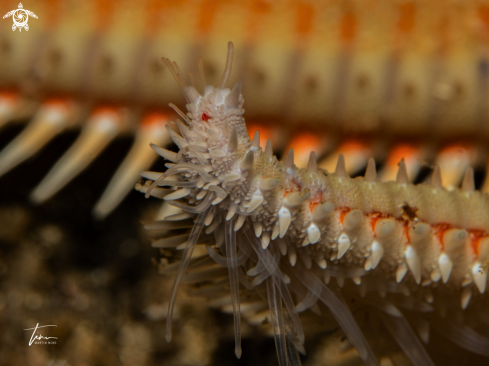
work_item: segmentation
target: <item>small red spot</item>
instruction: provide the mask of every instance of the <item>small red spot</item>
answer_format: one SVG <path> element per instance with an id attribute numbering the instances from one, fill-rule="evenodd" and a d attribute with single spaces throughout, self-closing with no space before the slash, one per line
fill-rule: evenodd
<path id="1" fill-rule="evenodd" d="M 202 116 L 202 120 L 207 122 L 211 117 L 205 113 L 203 113 Z"/>

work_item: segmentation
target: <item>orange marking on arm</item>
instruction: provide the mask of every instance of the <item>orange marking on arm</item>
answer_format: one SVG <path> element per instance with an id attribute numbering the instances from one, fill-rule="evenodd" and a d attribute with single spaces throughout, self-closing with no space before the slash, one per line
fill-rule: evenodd
<path id="1" fill-rule="evenodd" d="M 407 159 L 416 154 L 417 154 L 418 150 L 417 148 L 412 145 L 406 144 L 399 144 L 390 152 L 389 157 L 387 164 L 391 166 L 395 166 L 399 164 L 399 163 L 403 158 L 407 160 Z"/>
<path id="2" fill-rule="evenodd" d="M 311 202 L 309 205 L 309 211 L 312 213 L 314 209 L 320 202 Z"/>
<path id="3" fill-rule="evenodd" d="M 68 98 L 64 98 L 60 97 L 61 98 L 51 98 L 47 99 L 42 103 L 45 105 L 63 107 L 67 107 L 70 102 L 71 104 L 72 100 Z"/>
<path id="4" fill-rule="evenodd" d="M 309 207 L 310 212 L 312 213 L 313 209 L 318 205 L 322 203 L 324 203 L 323 198 L 323 196 L 322 191 L 319 191 L 317 195 L 312 199 L 314 200 L 310 202 Z"/>
<path id="5" fill-rule="evenodd" d="M 371 218 L 370 223 L 373 234 L 374 234 L 374 239 L 376 236 L 375 227 L 379 219 L 380 219 L 386 216 L 379 212 L 373 212 Z"/>
<path id="6" fill-rule="evenodd" d="M 416 7 L 413 2 L 407 2 L 400 5 L 400 15 L 399 20 L 397 25 L 398 31 L 402 34 L 410 33 L 414 29 L 415 23 Z"/>
<path id="7" fill-rule="evenodd" d="M 442 224 L 432 225 L 433 229 L 435 229 L 435 235 L 437 236 L 440 243 L 442 247 L 443 250 L 444 248 L 444 236 L 445 232 L 453 227 L 452 225 L 448 224 L 440 223 Z"/>
<path id="8" fill-rule="evenodd" d="M 308 151 L 312 150 L 316 150 L 316 148 L 320 143 L 321 139 L 318 135 L 310 132 L 304 132 L 296 135 L 292 138 L 286 151 L 291 148 L 297 151 L 307 150 Z"/>
<path id="9" fill-rule="evenodd" d="M 440 21 L 438 28 L 438 36 L 440 40 L 439 49 L 439 53 L 442 54 L 446 53 L 450 45 L 450 22 L 447 16 L 445 14 Z"/>
<path id="10" fill-rule="evenodd" d="M 161 13 L 164 6 L 164 2 L 156 0 L 150 0 L 148 4 L 146 5 L 145 10 L 145 15 L 146 19 L 145 24 L 145 35 L 150 37 L 160 22 L 161 17 Z"/>
<path id="11" fill-rule="evenodd" d="M 409 221 L 405 220 L 403 220 L 403 226 L 404 236 L 406 237 L 407 243 L 408 244 L 410 244 L 410 238 L 409 231 L 411 226 Z"/>
<path id="12" fill-rule="evenodd" d="M 144 31 L 145 35 L 149 37 L 155 34 L 155 30 L 161 25 L 161 18 L 164 13 L 164 9 L 169 5 L 166 1 L 158 0 L 150 0 L 145 6 L 145 27 Z"/>
<path id="13" fill-rule="evenodd" d="M 458 143 L 454 143 L 456 144 L 451 144 L 442 149 L 442 151 L 438 154 L 454 154 L 458 155 L 468 153 L 469 148 L 470 150 L 470 145 L 466 144 Z"/>
<path id="14" fill-rule="evenodd" d="M 97 32 L 102 32 L 106 31 L 111 22 L 113 14 L 112 14 L 114 9 L 113 4 L 113 0 L 95 0 L 95 28 Z"/>
<path id="15" fill-rule="evenodd" d="M 3 1 L 5 2 L 0 2 L 0 12 L 2 15 L 7 13 L 8 12 L 12 10 L 11 5 L 9 2 Z"/>
<path id="16" fill-rule="evenodd" d="M 63 4 L 58 0 L 48 0 L 47 3 L 46 16 L 48 20 L 48 21 L 44 23 L 46 24 L 46 28 L 49 30 L 53 30 L 58 25 L 60 17 L 60 11 L 61 11 L 64 4 Z"/>
<path id="17" fill-rule="evenodd" d="M 96 106 L 90 116 L 94 116 L 106 114 L 110 114 L 116 118 L 118 122 L 122 122 L 122 118 L 121 109 L 117 107 L 104 105 L 102 105 L 97 107 Z"/>
<path id="18" fill-rule="evenodd" d="M 315 134 L 311 132 L 302 132 L 296 131 L 293 136 L 287 147 L 284 151 L 288 152 L 290 148 L 294 148 L 295 164 L 299 166 L 305 166 L 309 158 L 311 150 L 315 152 L 320 155 L 324 148 L 325 143 L 321 135 L 317 133 Z"/>
<path id="19" fill-rule="evenodd" d="M 489 36 L 489 6 L 487 5 L 480 5 L 477 10 L 478 16 L 479 18 L 483 24 L 483 34 L 484 32 L 486 36 Z"/>
<path id="20" fill-rule="evenodd" d="M 169 116 L 167 114 L 160 112 L 148 112 L 143 118 L 141 122 L 141 126 L 150 126 L 156 124 L 160 124 L 165 123 L 169 120 Z"/>
<path id="21" fill-rule="evenodd" d="M 314 9 L 310 4 L 300 2 L 297 4 L 296 21 L 296 30 L 299 35 L 303 37 L 311 33 L 313 23 Z"/>
<path id="22" fill-rule="evenodd" d="M 364 150 L 368 148 L 366 144 L 361 141 L 357 140 L 350 139 L 341 144 L 341 146 L 338 150 L 343 152 L 354 151 L 359 151 Z"/>
<path id="23" fill-rule="evenodd" d="M 356 34 L 357 28 L 357 20 L 355 16 L 351 11 L 347 11 L 343 16 L 340 23 L 340 39 L 345 43 L 351 43 L 354 39 Z"/>
<path id="24" fill-rule="evenodd" d="M 171 0 L 150 0 L 148 4 L 145 7 L 145 27 L 144 31 L 146 37 L 151 37 L 157 34 L 156 30 L 164 26 L 166 11 L 172 7 L 177 7 L 185 5 L 186 0 L 173 1 Z"/>
<path id="25" fill-rule="evenodd" d="M 214 19 L 218 8 L 221 4 L 221 1 L 217 0 L 204 0 L 201 4 L 199 11 L 197 25 L 197 29 L 200 35 L 206 36 L 212 28 L 214 24 Z"/>
<path id="26" fill-rule="evenodd" d="M 9 102 L 10 103 L 15 103 L 19 101 L 20 99 L 20 93 L 19 93 L 15 91 L 4 90 L 0 91 L 0 99 L 3 99 Z"/>
<path id="27" fill-rule="evenodd" d="M 478 257 L 479 253 L 479 249 L 480 241 L 484 238 L 488 237 L 488 233 L 482 230 L 476 229 L 472 229 L 474 230 L 467 230 L 471 239 L 471 246 L 475 255 Z"/>
<path id="28" fill-rule="evenodd" d="M 340 209 L 341 210 L 339 218 L 340 223 L 343 225 L 344 219 L 347 213 L 351 211 L 351 209 L 349 208 L 345 207 Z"/>
<path id="29" fill-rule="evenodd" d="M 290 193 L 297 192 L 301 192 L 302 188 L 302 187 L 299 182 L 297 182 L 294 178 L 290 183 L 289 189 L 286 189 L 283 195 L 283 199 L 284 198 Z"/>
<path id="30" fill-rule="evenodd" d="M 74 100 L 69 98 L 63 97 L 51 97 L 44 100 L 43 99 L 42 105 L 50 108 L 51 109 L 56 110 L 56 111 L 67 115 L 72 113 L 74 110 L 75 105 Z"/>
<path id="31" fill-rule="evenodd" d="M 247 36 L 247 40 L 249 43 L 253 43 L 256 41 L 256 37 L 259 36 L 259 25 L 262 20 L 262 18 L 265 14 L 270 12 L 272 7 L 269 1 L 263 0 L 252 0 L 250 7 L 250 14 L 247 21 L 247 25 L 246 30 L 248 34 Z"/>

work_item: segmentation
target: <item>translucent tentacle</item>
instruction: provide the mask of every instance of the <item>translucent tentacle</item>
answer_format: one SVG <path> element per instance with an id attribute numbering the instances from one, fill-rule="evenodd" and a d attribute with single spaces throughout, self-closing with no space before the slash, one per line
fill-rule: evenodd
<path id="1" fill-rule="evenodd" d="M 281 295 L 272 278 L 268 278 L 266 282 L 268 299 L 270 309 L 271 317 L 271 321 L 273 328 L 275 341 L 279 364 L 281 366 L 288 366 L 287 356 L 286 331 L 284 322 L 282 304 Z"/>
<path id="2" fill-rule="evenodd" d="M 210 207 L 215 196 L 214 194 L 208 194 L 205 199 L 200 205 L 196 206 L 190 206 L 180 202 L 176 201 L 171 201 L 170 205 L 180 208 L 185 211 L 191 213 L 201 213 L 208 209 Z"/>
<path id="3" fill-rule="evenodd" d="M 245 235 L 258 257 L 258 260 L 263 262 L 267 266 L 267 270 L 271 273 L 274 281 L 280 292 L 285 305 L 290 316 L 300 343 L 304 343 L 304 334 L 302 329 L 302 325 L 294 305 L 287 286 L 284 282 L 281 274 L 268 249 L 263 249 L 260 243 L 248 225 L 244 228 Z M 269 246 L 270 250 L 272 250 L 274 246 Z"/>
<path id="4" fill-rule="evenodd" d="M 379 312 L 384 323 L 399 345 L 414 365 L 419 365 L 434 366 L 434 365 L 427 352 L 404 316 L 399 312 L 400 316 L 394 316 L 388 313 L 383 312 Z"/>
<path id="5" fill-rule="evenodd" d="M 174 281 L 170 297 L 168 309 L 168 313 L 166 325 L 166 338 L 167 342 L 170 342 L 172 337 L 172 319 L 173 313 L 176 297 L 184 276 L 186 270 L 188 266 L 194 249 L 201 232 L 204 225 L 204 222 L 209 212 L 209 208 L 207 210 L 199 214 L 192 229 L 183 254 L 175 281 Z"/>
<path id="6" fill-rule="evenodd" d="M 469 327 L 462 324 L 457 324 L 452 321 L 448 322 L 444 319 L 438 319 L 435 324 L 435 328 L 444 336 L 459 346 L 474 353 L 487 357 L 489 357 L 489 339 L 479 334 Z"/>
<path id="7" fill-rule="evenodd" d="M 222 78 L 220 82 L 219 87 L 221 89 L 223 89 L 227 83 L 228 80 L 231 73 L 232 68 L 233 56 L 233 50 L 234 50 L 232 41 L 231 43 L 230 41 L 228 44 L 228 50 L 226 63 Z"/>
<path id="8" fill-rule="evenodd" d="M 290 270 L 308 290 L 314 293 L 331 311 L 338 323 L 346 334 L 350 341 L 357 349 L 361 357 L 367 365 L 379 365 L 372 351 L 351 312 L 346 304 L 338 298 L 338 294 L 336 294 L 326 286 L 313 274 L 304 267 L 299 261 L 294 270 L 287 262 L 286 264 Z"/>
<path id="9" fill-rule="evenodd" d="M 308 309 L 312 306 L 317 302 L 318 298 L 315 294 L 310 291 L 307 291 L 305 298 L 298 304 L 296 306 L 296 311 L 298 312 L 302 312 Z"/>
<path id="10" fill-rule="evenodd" d="M 220 266 L 228 268 L 228 261 L 227 257 L 224 257 L 218 254 L 218 252 L 210 246 L 206 246 L 207 251 L 212 260 L 219 264 Z M 237 257 L 237 265 L 239 266 L 243 265 L 246 260 L 248 257 L 245 253 L 241 252 Z"/>
<path id="11" fill-rule="evenodd" d="M 235 338 L 235 353 L 238 360 L 241 356 L 242 351 L 241 346 L 241 325 L 240 302 L 239 288 L 238 267 L 236 244 L 236 233 L 234 230 L 234 224 L 235 220 L 230 220 L 225 222 L 225 230 L 226 234 L 225 238 L 227 259 L 227 268 L 228 266 L 230 284 L 233 310 Z"/>
<path id="12" fill-rule="evenodd" d="M 263 261 L 258 261 L 258 262 L 255 267 L 251 268 L 245 273 L 249 276 L 256 276 L 263 272 L 265 269 L 265 265 Z"/>

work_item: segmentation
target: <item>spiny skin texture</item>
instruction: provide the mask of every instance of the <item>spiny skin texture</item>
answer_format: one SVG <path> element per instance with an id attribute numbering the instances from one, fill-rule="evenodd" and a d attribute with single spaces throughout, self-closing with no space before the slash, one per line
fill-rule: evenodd
<path id="1" fill-rule="evenodd" d="M 345 174 L 344 161 L 341 156 L 334 174 L 317 168 L 315 154 L 311 154 L 306 170 L 293 165 L 293 151 L 281 162 L 274 156 L 269 142 L 264 150 L 259 147 L 259 134 L 251 142 L 245 128 L 239 82 L 233 89 L 206 86 L 203 95 L 182 82 L 178 68 L 169 63 L 187 98 L 187 115 L 180 113 L 185 122 L 176 122 L 181 135 L 171 130 L 171 137 L 180 149 L 178 155 L 156 146 L 154 150 L 171 162 L 166 173 L 145 172 L 141 175 L 149 180 L 137 188 L 149 195 L 162 198 L 183 211 L 152 226 L 157 230 L 180 228 L 173 222 L 197 217 L 190 236 L 178 240 L 169 236 L 155 243 L 156 247 L 173 248 L 181 244 L 185 249 L 170 304 L 167 340 L 171 339 L 171 313 L 176 294 L 196 242 L 217 248 L 224 257 L 208 254 L 220 264 L 228 267 L 236 328 L 236 355 L 240 357 L 239 332 L 239 281 L 244 284 L 242 269 L 250 276 L 256 276 L 250 287 L 259 286 L 265 279 L 280 364 L 295 364 L 282 336 L 290 336 L 296 350 L 303 341 L 302 331 L 295 318 L 298 307 L 304 310 L 311 307 L 320 299 L 331 311 L 366 363 L 376 364 L 375 358 L 342 297 L 343 291 L 356 294 L 367 303 L 381 310 L 381 318 L 414 364 L 432 364 L 408 323 L 396 306 L 419 312 L 465 315 L 465 324 L 450 324 L 453 328 L 448 337 L 471 351 L 488 356 L 489 340 L 466 329 L 484 318 L 478 316 L 489 304 L 486 288 L 489 253 L 489 200 L 487 195 L 474 191 L 472 171 L 468 171 L 461 190 L 447 191 L 441 186 L 440 171 L 435 168 L 431 184 L 415 185 L 407 183 L 406 167 L 401 160 L 397 182 L 380 182 L 377 178 L 374 161 L 370 159 L 365 176 L 352 179 Z M 292 307 L 287 287 L 291 283 L 291 292 L 307 295 L 300 306 Z M 478 345 L 468 345 L 469 332 Z M 288 318 L 282 312 L 282 299 L 287 308 Z M 337 285 L 328 286 L 331 277 L 335 277 Z M 487 335 L 488 326 L 485 322 L 481 332 Z M 426 332 L 420 335 L 426 343 Z M 161 187 L 176 187 L 176 191 Z M 398 299 L 401 293 L 407 300 Z"/>
<path id="2" fill-rule="evenodd" d="M 200 180 L 193 189 L 183 188 L 184 192 L 165 197 L 166 201 L 181 198 L 196 207 L 206 195 L 214 195 L 212 202 L 216 223 L 222 212 L 235 213 L 224 215 L 228 221 L 236 214 L 239 227 L 247 220 L 251 222 L 265 249 L 271 240 L 284 241 L 286 247 L 294 247 L 298 255 L 326 266 L 323 261 L 337 265 L 356 266 L 367 271 L 378 267 L 377 271 L 395 280 L 397 271 L 410 268 L 411 275 L 404 281 L 409 285 L 423 282 L 425 291 L 452 289 L 461 290 L 463 282 L 477 294 L 485 289 L 487 261 L 489 257 L 489 197 L 477 191 L 447 190 L 427 184 L 417 185 L 393 182 L 379 182 L 374 173 L 372 181 L 360 176 L 354 179 L 320 170 L 311 171 L 286 164 L 252 144 L 247 133 L 242 115 L 243 98 L 240 94 L 238 105 L 228 105 L 225 101 L 231 90 L 207 87 L 204 96 L 199 96 L 187 106 L 191 120 L 188 128 L 181 122 L 177 123 L 182 136 L 176 136 L 174 141 L 181 149 L 174 169 L 183 164 L 194 164 L 205 171 L 207 176 L 203 177 L 191 170 L 175 176 L 163 175 L 166 180 L 184 179 L 189 182 Z M 441 281 L 441 275 L 444 271 L 443 258 L 451 262 L 446 280 Z M 406 206 L 416 214 L 413 218 L 406 215 Z M 234 133 L 237 137 L 237 145 L 229 147 Z M 161 178 L 156 180 L 156 185 L 170 185 Z M 481 271 L 473 270 L 473 266 L 482 266 Z M 204 114 L 210 117 L 207 121 L 201 120 Z M 246 160 L 253 162 L 251 169 Z M 373 251 L 381 252 L 379 258 Z M 474 278 L 484 278 L 473 283 Z"/>

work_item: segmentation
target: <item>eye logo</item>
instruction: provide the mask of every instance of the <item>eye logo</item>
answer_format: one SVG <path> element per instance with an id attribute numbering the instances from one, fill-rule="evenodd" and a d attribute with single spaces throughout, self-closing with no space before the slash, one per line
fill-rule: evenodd
<path id="1" fill-rule="evenodd" d="M 12 10 L 3 16 L 4 19 L 8 17 L 12 16 L 13 20 L 12 30 L 14 31 L 18 28 L 20 32 L 23 27 L 27 32 L 29 28 L 28 24 L 28 21 L 29 15 L 35 18 L 38 18 L 33 12 L 23 9 L 23 5 L 20 2 L 17 9 Z"/>

